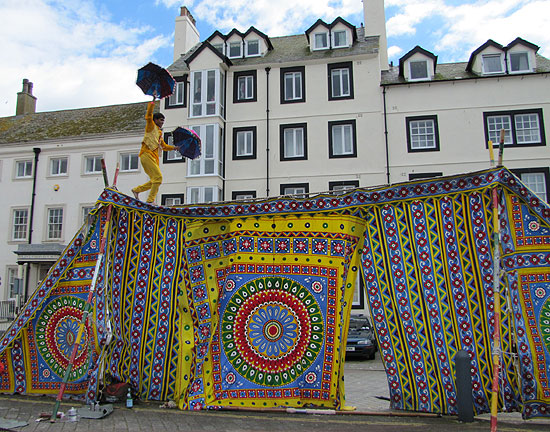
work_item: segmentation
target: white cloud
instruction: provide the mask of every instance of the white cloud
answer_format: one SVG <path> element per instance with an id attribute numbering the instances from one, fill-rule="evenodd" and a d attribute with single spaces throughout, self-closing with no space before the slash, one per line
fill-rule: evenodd
<path id="1" fill-rule="evenodd" d="M 394 59 L 403 52 L 403 49 L 401 47 L 393 45 L 393 46 L 388 47 L 388 51 L 387 49 L 389 59 Z"/>
<path id="2" fill-rule="evenodd" d="M 88 1 L 74 0 L 6 0 L 0 6 L 0 37 L 4 61 L 0 62 L 0 116 L 10 116 L 15 114 L 16 93 L 22 90 L 22 79 L 27 78 L 34 83 L 34 94 L 37 98 L 37 111 L 43 111 L 122 103 L 147 99 L 135 85 L 136 70 L 148 61 L 160 47 L 171 46 L 173 39 L 159 35 L 150 36 L 152 29 L 147 27 L 135 27 L 115 22 L 107 15 Z"/>

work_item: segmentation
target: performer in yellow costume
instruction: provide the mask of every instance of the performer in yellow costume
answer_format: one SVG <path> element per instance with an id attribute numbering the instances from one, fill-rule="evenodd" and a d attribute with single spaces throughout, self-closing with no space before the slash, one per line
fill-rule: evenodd
<path id="1" fill-rule="evenodd" d="M 132 189 L 135 198 L 139 200 L 139 193 L 150 190 L 146 203 L 153 203 L 158 192 L 159 187 L 162 182 L 162 175 L 159 166 L 159 155 L 160 149 L 167 151 L 176 149 L 176 147 L 166 144 L 162 137 L 162 129 L 165 119 L 164 115 L 160 113 L 152 114 L 155 104 L 154 100 L 148 104 L 145 117 L 146 121 L 146 126 L 139 157 L 144 170 L 151 180 Z"/>

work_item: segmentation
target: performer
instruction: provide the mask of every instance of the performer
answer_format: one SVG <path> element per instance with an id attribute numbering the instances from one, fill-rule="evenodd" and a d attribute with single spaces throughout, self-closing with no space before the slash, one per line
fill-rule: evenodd
<path id="1" fill-rule="evenodd" d="M 153 203 L 157 194 L 159 187 L 162 182 L 162 175 L 159 166 L 159 156 L 160 148 L 165 151 L 176 150 L 176 147 L 166 144 L 162 137 L 162 127 L 166 117 L 161 113 L 152 114 L 155 104 L 155 98 L 148 105 L 145 117 L 146 121 L 145 133 L 139 155 L 141 164 L 145 172 L 150 178 L 148 182 L 136 187 L 132 189 L 135 198 L 139 200 L 139 193 L 150 190 L 146 203 Z"/>

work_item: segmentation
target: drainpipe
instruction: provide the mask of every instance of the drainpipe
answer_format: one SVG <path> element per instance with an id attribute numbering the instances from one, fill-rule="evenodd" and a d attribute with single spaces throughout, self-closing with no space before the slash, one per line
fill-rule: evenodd
<path id="1" fill-rule="evenodd" d="M 269 75 L 271 68 L 269 67 L 265 67 L 266 75 L 266 157 L 267 155 L 266 162 L 266 197 L 268 198 L 270 193 L 269 182 L 270 181 L 269 170 L 270 165 L 269 160 L 270 156 L 269 137 L 269 120 L 270 120 L 269 116 L 270 112 L 269 105 Z"/>
<path id="2" fill-rule="evenodd" d="M 390 177 L 389 154 L 388 133 L 387 120 L 386 97 L 386 86 L 383 86 L 383 101 L 384 123 L 384 131 L 385 141 L 386 163 L 386 169 L 387 183 L 389 186 L 390 182 Z"/>
<path id="3" fill-rule="evenodd" d="M 39 156 L 41 149 L 36 147 L 32 149 L 35 155 L 34 160 L 33 181 L 30 214 L 29 223 L 29 231 L 28 244 L 32 244 L 33 225 L 34 213 L 35 200 L 36 192 L 36 184 Z M 26 303 L 28 294 L 28 290 L 30 274 L 30 264 L 27 266 L 26 277 L 24 292 L 24 298 L 23 303 Z"/>

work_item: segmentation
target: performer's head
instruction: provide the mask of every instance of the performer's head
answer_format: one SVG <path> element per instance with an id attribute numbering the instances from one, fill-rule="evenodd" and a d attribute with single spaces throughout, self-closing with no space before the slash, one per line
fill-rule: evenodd
<path id="1" fill-rule="evenodd" d="M 155 113 L 153 116 L 153 120 L 156 125 L 160 128 L 162 129 L 165 120 L 165 116 L 161 113 Z"/>

